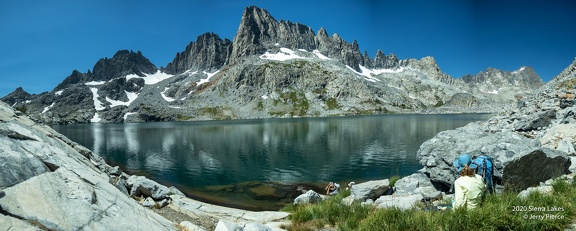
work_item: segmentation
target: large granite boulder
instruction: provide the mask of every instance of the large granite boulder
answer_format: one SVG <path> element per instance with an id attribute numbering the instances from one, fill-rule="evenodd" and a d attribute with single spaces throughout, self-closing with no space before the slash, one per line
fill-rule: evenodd
<path id="1" fill-rule="evenodd" d="M 397 181 L 394 186 L 395 190 L 394 195 L 399 196 L 404 196 L 418 194 L 425 198 L 436 198 L 440 196 L 441 192 L 434 186 L 430 180 L 425 174 L 419 172 L 402 178 Z"/>
<path id="2" fill-rule="evenodd" d="M 441 183 L 448 187 L 453 183 L 457 176 L 456 169 L 451 165 L 457 156 L 463 153 L 468 153 L 472 156 L 487 155 L 494 159 L 494 176 L 497 183 L 502 183 L 520 190 L 551 178 L 567 173 L 570 165 L 570 159 L 562 152 L 543 147 L 538 140 L 528 138 L 515 132 L 504 129 L 495 131 L 487 129 L 485 122 L 476 122 L 455 130 L 441 132 L 431 139 L 422 144 L 417 154 L 420 161 L 425 167 L 423 171 L 428 175 L 433 182 Z"/>
<path id="3" fill-rule="evenodd" d="M 322 197 L 319 194 L 312 190 L 310 190 L 305 193 L 295 198 L 293 203 L 294 205 L 301 204 L 314 204 L 318 203 L 322 201 Z"/>
<path id="4" fill-rule="evenodd" d="M 110 173 L 104 169 L 113 169 L 106 165 L 98 156 L 66 139 L 49 127 L 35 123 L 25 116 L 16 114 L 5 104 L 0 101 L 0 159 L 1 169 L 0 180 L 4 193 L 0 200 L 3 214 L 0 218 L 0 227 L 11 223 L 13 229 L 22 230 L 88 230 L 176 230 L 175 224 L 155 213 L 142 207 L 134 200 L 123 193 L 110 182 Z"/>
<path id="5" fill-rule="evenodd" d="M 351 196 L 353 200 L 359 202 L 363 202 L 369 199 L 375 199 L 384 194 L 390 187 L 390 183 L 388 179 L 383 180 L 369 181 L 364 183 L 356 184 L 351 187 Z"/>
<path id="6" fill-rule="evenodd" d="M 130 196 L 141 196 L 150 197 L 156 200 L 161 200 L 166 198 L 170 194 L 170 189 L 167 187 L 149 179 L 143 176 L 137 176 L 133 175 L 128 178 L 126 182 L 126 186 L 130 189 Z"/>
<path id="7" fill-rule="evenodd" d="M 401 196 L 397 195 L 388 195 L 382 196 L 375 201 L 374 204 L 375 204 L 377 208 L 397 208 L 403 210 L 405 210 L 413 208 L 416 204 L 416 203 L 420 202 L 423 198 L 420 194 L 415 194 L 413 195 L 405 195 Z"/>
<path id="8" fill-rule="evenodd" d="M 543 146 L 548 147 L 552 149 L 556 149 L 565 152 L 570 155 L 570 154 L 574 155 L 576 152 L 573 144 L 576 143 L 576 123 L 570 123 L 568 124 L 558 124 L 553 126 L 544 133 L 540 139 Z"/>

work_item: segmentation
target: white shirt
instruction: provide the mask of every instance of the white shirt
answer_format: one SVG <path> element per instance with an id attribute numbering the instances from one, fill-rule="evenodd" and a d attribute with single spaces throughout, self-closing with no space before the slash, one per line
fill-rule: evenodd
<path id="1" fill-rule="evenodd" d="M 456 208 L 464 206 L 469 209 L 473 209 L 477 207 L 482 201 L 482 197 L 484 192 L 486 188 L 482 177 L 476 174 L 476 175 L 472 177 L 466 176 L 462 176 L 457 179 L 454 184 L 455 193 L 455 197 L 454 201 L 453 208 Z"/>

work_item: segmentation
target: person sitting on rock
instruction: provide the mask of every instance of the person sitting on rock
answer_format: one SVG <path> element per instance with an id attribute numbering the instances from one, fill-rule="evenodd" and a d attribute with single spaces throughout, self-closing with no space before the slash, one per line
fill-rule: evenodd
<path id="1" fill-rule="evenodd" d="M 333 195 L 338 193 L 340 188 L 340 185 L 337 183 L 330 182 L 325 188 L 326 192 L 326 196 L 328 196 Z"/>
<path id="2" fill-rule="evenodd" d="M 465 165 L 460 172 L 460 177 L 454 181 L 454 186 L 455 196 L 453 204 L 454 209 L 462 207 L 469 209 L 474 209 L 482 203 L 482 197 L 486 188 L 482 177 L 476 174 L 475 173 L 474 169 L 466 165 Z"/>

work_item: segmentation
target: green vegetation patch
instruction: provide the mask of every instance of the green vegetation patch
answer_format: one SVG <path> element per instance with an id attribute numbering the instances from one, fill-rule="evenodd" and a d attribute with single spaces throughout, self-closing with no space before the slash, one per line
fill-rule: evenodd
<path id="1" fill-rule="evenodd" d="M 576 79 L 569 79 L 571 80 L 567 80 L 559 84 L 560 85 L 556 88 L 559 89 L 563 89 L 561 88 L 568 89 L 572 89 L 576 88 Z"/>
<path id="2" fill-rule="evenodd" d="M 358 203 L 347 206 L 341 203 L 342 198 L 348 196 L 349 192 L 345 191 L 339 195 L 331 197 L 316 205 L 287 206 L 284 210 L 291 212 L 290 218 L 292 223 L 288 230 L 312 230 L 323 229 L 327 227 L 339 230 L 564 230 L 576 217 L 576 184 L 558 180 L 553 183 L 554 193 L 547 195 L 536 192 L 532 193 L 524 199 L 520 199 L 515 192 L 505 192 L 501 194 L 489 194 L 480 208 L 472 210 L 461 209 L 441 211 L 431 211 L 422 209 L 423 205 L 418 208 L 403 211 L 395 208 L 386 209 L 376 208 L 372 206 L 363 206 Z"/>
<path id="3" fill-rule="evenodd" d="M 338 103 L 336 98 L 329 98 L 329 99 L 325 101 L 328 108 L 328 110 L 340 109 L 339 108 L 341 107 Z"/>
<path id="4" fill-rule="evenodd" d="M 15 110 L 19 111 L 25 114 L 26 114 L 27 110 L 27 107 L 24 105 L 23 105 L 19 107 L 15 107 Z"/>
<path id="5" fill-rule="evenodd" d="M 207 115 L 215 119 L 223 120 L 224 119 L 231 119 L 231 117 L 230 116 L 225 114 L 225 108 L 221 107 L 202 107 L 204 108 L 199 108 L 200 115 L 201 114 Z"/>
<path id="6" fill-rule="evenodd" d="M 310 104 L 304 93 L 294 91 L 286 92 L 280 93 L 280 99 L 273 101 L 273 105 L 276 106 L 280 103 L 291 106 L 287 108 L 283 107 L 278 110 L 268 113 L 272 116 L 280 116 L 285 114 L 289 114 L 291 116 L 306 116 L 308 111 L 310 107 Z"/>
<path id="7" fill-rule="evenodd" d="M 435 96 L 437 103 L 433 106 L 436 107 L 440 107 L 444 105 L 444 103 L 440 97 L 436 95 Z"/>

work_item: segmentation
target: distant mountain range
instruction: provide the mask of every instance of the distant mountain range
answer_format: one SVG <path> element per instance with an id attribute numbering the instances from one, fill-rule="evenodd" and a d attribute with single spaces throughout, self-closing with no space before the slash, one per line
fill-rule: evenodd
<path id="1" fill-rule="evenodd" d="M 163 68 L 158 68 L 139 52 L 120 50 L 111 58 L 100 59 L 91 71 L 84 73 L 75 70 L 50 92 L 32 95 L 19 88 L 1 99 L 13 107 L 28 114 L 36 120 L 51 124 L 65 124 L 99 122 L 129 122 L 264 118 L 275 117 L 302 117 L 399 113 L 493 112 L 514 102 L 514 96 L 532 93 L 544 84 L 532 68 L 524 67 L 512 72 L 489 68 L 485 71 L 457 79 L 441 71 L 433 57 L 400 60 L 393 54 L 386 55 L 379 49 L 374 58 L 369 57 L 366 51 L 362 54 L 356 41 L 349 43 L 336 34 L 330 36 L 323 27 L 316 33 L 308 26 L 288 21 L 277 21 L 266 10 L 253 6 L 245 8 L 237 33 L 233 40 L 222 39 L 214 33 L 207 33 L 199 36 Z"/>

